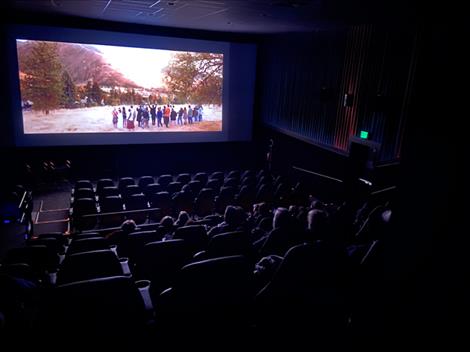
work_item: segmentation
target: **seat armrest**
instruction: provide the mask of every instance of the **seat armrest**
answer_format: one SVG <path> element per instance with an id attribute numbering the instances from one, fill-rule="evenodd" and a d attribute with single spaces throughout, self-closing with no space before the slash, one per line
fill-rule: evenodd
<path id="1" fill-rule="evenodd" d="M 193 259 L 197 260 L 198 261 L 199 261 L 207 259 L 207 251 L 205 250 L 201 250 L 203 251 L 200 251 L 194 254 Z"/>

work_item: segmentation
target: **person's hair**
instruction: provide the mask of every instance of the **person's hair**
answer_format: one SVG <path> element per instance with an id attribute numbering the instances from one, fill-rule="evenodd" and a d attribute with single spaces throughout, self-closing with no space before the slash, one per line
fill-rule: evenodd
<path id="1" fill-rule="evenodd" d="M 173 218 L 172 217 L 167 215 L 162 218 L 160 222 L 160 226 L 162 226 L 166 228 L 169 228 L 173 226 L 174 224 Z"/>
<path id="2" fill-rule="evenodd" d="M 245 216 L 243 208 L 236 206 L 230 205 L 226 207 L 224 215 L 224 220 L 227 224 L 231 225 L 238 226 L 242 225 L 245 220 Z"/>
<path id="3" fill-rule="evenodd" d="M 134 220 L 130 219 L 129 220 L 125 220 L 121 225 L 121 230 L 124 232 L 129 233 L 133 232 L 136 228 L 137 226 Z"/>
<path id="4" fill-rule="evenodd" d="M 325 204 L 319 200 L 318 199 L 314 199 L 310 204 L 310 208 L 313 209 L 325 209 Z"/>
<path id="5" fill-rule="evenodd" d="M 190 218 L 188 213 L 185 211 L 180 211 L 179 216 L 178 214 L 178 219 L 176 220 L 175 225 L 180 226 L 185 226 L 189 219 Z"/>
<path id="6" fill-rule="evenodd" d="M 273 220 L 273 229 L 278 228 L 283 228 L 288 226 L 289 224 L 289 213 L 288 209 L 281 207 L 280 207 L 275 210 Z"/>
<path id="7" fill-rule="evenodd" d="M 253 205 L 253 212 L 261 216 L 265 216 L 269 215 L 269 211 L 270 211 L 268 204 L 265 202 L 260 202 L 262 203 L 257 203 Z"/>
<path id="8" fill-rule="evenodd" d="M 319 239 L 324 236 L 327 226 L 328 220 L 328 216 L 326 212 L 322 210 L 317 209 L 313 209 L 308 212 L 307 219 L 307 229 L 315 235 L 315 237 L 321 237 L 317 239 Z"/>

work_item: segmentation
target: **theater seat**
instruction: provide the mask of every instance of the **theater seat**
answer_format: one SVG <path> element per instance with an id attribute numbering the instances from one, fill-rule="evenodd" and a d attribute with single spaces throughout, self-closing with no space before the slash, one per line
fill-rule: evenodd
<path id="1" fill-rule="evenodd" d="M 72 254 L 66 256 L 61 266 L 57 275 L 57 285 L 78 281 L 111 276 L 130 274 L 125 265 L 121 265 L 121 262 L 113 251 L 109 249 L 102 250 L 97 250 Z M 123 259 L 124 263 L 127 260 Z"/>
<path id="2" fill-rule="evenodd" d="M 145 188 L 148 184 L 152 184 L 154 183 L 154 179 L 153 176 L 143 176 L 139 178 L 138 184 L 141 189 L 145 189 Z"/>
<path id="3" fill-rule="evenodd" d="M 173 176 L 168 174 L 164 174 L 166 175 L 160 175 L 158 179 L 158 184 L 160 184 L 165 190 L 169 183 L 173 182 Z"/>
<path id="4" fill-rule="evenodd" d="M 181 227 L 176 230 L 174 234 L 173 239 L 183 239 L 187 245 L 190 252 L 195 253 L 204 249 L 208 242 L 208 235 L 207 237 L 206 229 L 204 225 L 190 225 L 188 226 Z"/>
<path id="5" fill-rule="evenodd" d="M 179 174 L 176 179 L 176 182 L 179 182 L 183 184 L 183 185 L 189 183 L 191 181 L 191 177 L 189 173 L 181 173 L 183 174 Z"/>
<path id="6" fill-rule="evenodd" d="M 184 266 L 177 275 L 174 285 L 160 294 L 159 305 L 159 314 L 170 327 L 177 328 L 192 326 L 193 329 L 203 329 L 212 328 L 225 330 L 249 323 L 249 312 L 251 308 L 252 290 L 252 268 L 248 261 L 242 256 L 229 256 L 201 261 Z"/>
<path id="7" fill-rule="evenodd" d="M 41 315 L 42 321 L 39 325 L 39 329 L 44 337 L 53 332 L 55 337 L 51 336 L 51 344 L 63 341 L 75 347 L 86 348 L 104 348 L 114 350 L 128 350 L 124 346 L 130 347 L 139 343 L 145 334 L 149 321 L 149 316 L 142 296 L 136 284 L 131 278 L 122 276 L 114 276 L 75 282 L 58 286 L 47 298 L 46 308 Z"/>

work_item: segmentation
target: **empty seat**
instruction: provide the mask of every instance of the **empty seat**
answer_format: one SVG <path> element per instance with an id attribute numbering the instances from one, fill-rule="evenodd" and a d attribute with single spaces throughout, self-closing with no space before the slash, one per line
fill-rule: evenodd
<path id="1" fill-rule="evenodd" d="M 121 194 L 124 199 L 126 199 L 132 195 L 142 193 L 142 192 L 141 188 L 137 185 L 127 185 L 122 191 L 121 189 Z"/>
<path id="2" fill-rule="evenodd" d="M 100 201 L 102 197 L 103 198 L 113 196 L 119 196 L 120 194 L 120 192 L 118 188 L 113 186 L 114 187 L 104 187 L 101 193 L 100 194 Z"/>
<path id="3" fill-rule="evenodd" d="M 126 200 L 126 210 L 135 210 L 144 209 L 148 208 L 148 205 L 147 200 L 144 194 L 136 194 L 129 196 Z"/>
<path id="4" fill-rule="evenodd" d="M 209 178 L 212 179 L 217 179 L 223 181 L 225 177 L 224 172 L 218 171 L 216 171 L 211 174 Z"/>
<path id="5" fill-rule="evenodd" d="M 132 263 L 136 263 L 140 258 L 142 254 L 145 244 L 156 241 L 159 241 L 163 238 L 158 234 L 156 230 L 150 231 L 138 231 L 130 233 L 127 237 L 126 246 L 128 248 L 123 248 L 120 250 L 124 250 L 125 253 L 127 253 Z"/>
<path id="6" fill-rule="evenodd" d="M 251 211 L 255 198 L 256 195 L 254 186 L 250 186 L 244 185 L 246 186 L 242 186 L 237 196 L 236 195 L 237 204 L 242 207 L 245 211 Z"/>
<path id="7" fill-rule="evenodd" d="M 141 176 L 138 182 L 139 187 L 142 189 L 144 189 L 148 184 L 152 184 L 154 183 L 154 179 L 153 176 Z"/>
<path id="8" fill-rule="evenodd" d="M 111 179 L 101 179 L 97 181 L 96 192 L 99 197 L 104 187 L 114 187 L 114 181 Z"/>
<path id="9" fill-rule="evenodd" d="M 243 178 L 241 182 L 241 186 L 251 186 L 255 187 L 257 182 L 256 183 L 256 178 L 253 176 L 248 176 L 244 178 Z"/>
<path id="10" fill-rule="evenodd" d="M 163 175 L 159 176 L 158 180 L 158 184 L 159 184 L 166 189 L 167 186 L 172 182 L 173 182 L 173 176 L 168 174 Z"/>
<path id="11" fill-rule="evenodd" d="M 267 184 L 261 184 L 258 188 L 255 198 L 255 202 L 268 202 L 268 203 L 273 201 L 273 194 L 271 185 Z"/>
<path id="12" fill-rule="evenodd" d="M 107 249 L 90 251 L 89 251 L 72 254 L 66 256 L 61 266 L 57 276 L 57 284 L 63 284 L 78 281 L 124 274 L 121 263 L 113 251 Z"/>
<path id="13" fill-rule="evenodd" d="M 82 348 L 97 347 L 115 350 L 122 350 L 124 346 L 132 346 L 143 339 L 145 328 L 148 322 L 148 316 L 145 304 L 139 289 L 131 278 L 123 276 L 113 276 L 69 283 L 57 287 L 46 300 L 46 310 L 39 328 L 44 330 L 44 336 L 52 331 L 59 337 L 66 336 L 66 341 L 76 347 Z"/>
<path id="14" fill-rule="evenodd" d="M 197 172 L 193 178 L 194 181 L 198 181 L 201 182 L 203 188 L 205 186 L 208 180 L 208 176 L 207 173 L 203 172 Z"/>
<path id="15" fill-rule="evenodd" d="M 234 178 L 239 180 L 240 178 L 240 171 L 238 170 L 233 170 L 228 173 L 227 178 Z"/>
<path id="16" fill-rule="evenodd" d="M 203 184 L 199 181 L 192 181 L 188 183 L 188 185 L 190 188 L 193 194 L 197 195 L 203 187 Z"/>
<path id="17" fill-rule="evenodd" d="M 231 327 L 244 326 L 249 322 L 252 292 L 252 269 L 250 263 L 242 256 L 229 256 L 192 263 L 183 267 L 178 274 L 171 289 L 164 291 L 160 296 L 159 301 L 160 312 L 166 324 L 174 328 L 174 324 L 179 327 L 188 324 L 195 329 L 220 328 L 224 330 Z"/>
<path id="18" fill-rule="evenodd" d="M 230 187 L 223 186 L 220 190 L 219 194 L 215 199 L 216 212 L 220 213 L 220 214 L 225 212 L 226 207 L 229 205 L 235 205 L 235 195 L 236 191 L 235 187 L 229 186 Z"/>
<path id="19" fill-rule="evenodd" d="M 123 211 L 123 204 L 122 199 L 118 196 L 111 196 L 103 198 L 100 202 L 100 207 L 101 213 L 103 213 L 118 212 Z"/>
<path id="20" fill-rule="evenodd" d="M 201 216 L 205 216 L 213 213 L 214 211 L 215 204 L 214 199 L 215 197 L 214 190 L 209 188 L 203 188 L 200 192 L 194 203 L 194 210 L 197 215 Z"/>
<path id="21" fill-rule="evenodd" d="M 176 179 L 176 182 L 179 182 L 183 184 L 183 185 L 189 183 L 191 181 L 191 177 L 189 173 L 181 173 L 183 174 L 179 174 Z"/>
<path id="22" fill-rule="evenodd" d="M 241 174 L 240 178 L 243 179 L 244 179 L 248 177 L 252 177 L 256 178 L 256 175 L 254 171 L 252 170 L 246 170 Z"/>
<path id="23" fill-rule="evenodd" d="M 99 232 L 94 232 L 86 231 L 88 232 L 79 233 L 75 233 L 73 236 L 73 240 L 83 239 L 87 238 L 104 237 L 104 235 Z"/>
<path id="24" fill-rule="evenodd" d="M 80 199 L 76 199 L 73 205 L 73 217 L 89 214 L 93 214 L 97 213 L 96 203 L 94 199 L 92 198 L 78 198 Z"/>
<path id="25" fill-rule="evenodd" d="M 167 187 L 167 191 L 171 194 L 173 194 L 180 191 L 183 185 L 182 183 L 178 182 L 171 182 Z"/>
<path id="26" fill-rule="evenodd" d="M 99 250 L 105 249 L 109 249 L 109 245 L 107 241 L 102 237 L 93 237 L 89 238 L 74 239 L 69 246 L 66 254 L 68 256 L 72 254 L 83 252 Z"/>
<path id="27" fill-rule="evenodd" d="M 321 335 L 330 333 L 334 336 L 346 326 L 347 322 L 345 279 L 345 253 L 326 243 L 317 243 L 315 244 L 304 244 L 293 247 L 286 253 L 284 259 L 272 279 L 256 296 L 257 307 L 260 313 L 260 323 L 269 326 L 276 324 L 275 320 L 280 321 L 286 321 L 298 328 L 302 328 L 306 318 L 309 322 L 308 331 L 316 331 Z"/>
<path id="28" fill-rule="evenodd" d="M 174 208 L 176 212 L 182 211 L 183 210 L 189 212 L 187 213 L 192 213 L 194 206 L 194 196 L 192 192 L 188 191 L 182 191 L 174 194 L 172 198 Z"/>
<path id="29" fill-rule="evenodd" d="M 193 253 L 205 249 L 208 242 L 208 237 L 206 231 L 205 225 L 190 225 L 188 226 L 181 227 L 176 230 L 174 234 L 173 239 L 183 239 L 186 243 L 189 249 Z"/>
<path id="30" fill-rule="evenodd" d="M 92 188 L 78 188 L 80 189 L 75 189 L 73 196 L 74 202 L 76 199 L 85 198 L 92 198 L 92 200 L 95 196 L 95 194 Z"/>
<path id="31" fill-rule="evenodd" d="M 237 255 L 244 255 L 248 257 L 251 255 L 251 246 L 250 242 L 249 237 L 246 232 L 240 231 L 235 231 L 233 232 L 223 233 L 212 237 L 208 244 L 207 249 L 207 256 L 212 258 L 224 256 Z"/>
<path id="32" fill-rule="evenodd" d="M 80 198 L 74 201 L 73 208 L 71 209 L 73 217 L 73 224 L 78 230 L 82 230 L 91 229 L 95 227 L 97 221 L 95 216 L 88 216 L 84 217 L 85 215 L 96 214 L 97 212 L 96 204 L 95 199 L 89 198 Z"/>
<path id="33" fill-rule="evenodd" d="M 158 192 L 158 193 L 151 195 L 150 202 L 152 208 L 159 208 L 160 210 L 161 215 L 171 215 L 172 213 L 172 200 L 168 192 Z"/>
<path id="34" fill-rule="evenodd" d="M 66 244 L 69 237 L 69 236 L 64 235 L 64 233 L 60 232 L 51 232 L 47 233 L 43 233 L 36 236 L 33 236 L 38 239 L 50 238 L 54 238 L 58 241 L 63 245 L 65 245 Z"/>
<path id="35" fill-rule="evenodd" d="M 45 245 L 51 251 L 56 254 L 63 254 L 65 249 L 64 244 L 65 242 L 61 239 L 58 240 L 56 237 L 43 237 L 39 238 L 33 238 L 26 241 L 27 246 L 34 245 Z"/>
<path id="36" fill-rule="evenodd" d="M 80 180 L 76 181 L 74 188 L 76 190 L 82 188 L 93 189 L 93 184 L 88 180 Z"/>
<path id="37" fill-rule="evenodd" d="M 136 194 L 127 198 L 125 205 L 126 205 L 126 211 L 135 210 L 143 210 L 148 209 L 148 204 L 147 199 L 144 194 Z M 147 219 L 148 214 L 145 212 L 137 212 L 133 214 L 126 214 L 126 217 L 132 219 L 139 224 L 144 223 Z"/>
<path id="38" fill-rule="evenodd" d="M 187 247 L 184 240 L 180 239 L 174 240 L 152 242 L 145 244 L 141 258 L 138 258 L 137 270 L 140 276 L 151 281 L 151 293 L 153 297 L 157 297 L 165 289 L 172 285 L 176 274 L 190 259 Z"/>
<path id="39" fill-rule="evenodd" d="M 226 178 L 224 181 L 224 187 L 238 187 L 239 185 L 239 179 L 237 178 Z"/>
<path id="40" fill-rule="evenodd" d="M 11 264 L 24 263 L 29 265 L 36 276 L 40 279 L 44 278 L 45 275 L 49 268 L 50 264 L 55 259 L 50 257 L 51 253 L 45 245 L 38 245 L 36 246 L 29 246 L 10 249 L 7 253 L 4 263 L 7 264 Z"/>
<path id="41" fill-rule="evenodd" d="M 221 180 L 215 179 L 209 179 L 206 185 L 206 188 L 211 188 L 215 190 L 217 192 L 219 191 L 223 183 Z"/>
<path id="42" fill-rule="evenodd" d="M 153 194 L 163 191 L 162 187 L 160 184 L 156 183 L 151 183 L 153 184 L 148 184 L 143 190 L 148 199 L 150 199 L 150 196 Z"/>
<path id="43" fill-rule="evenodd" d="M 134 179 L 130 177 L 123 177 L 119 179 L 118 187 L 121 193 L 124 191 L 125 187 L 126 187 L 130 185 L 134 185 L 135 183 Z"/>

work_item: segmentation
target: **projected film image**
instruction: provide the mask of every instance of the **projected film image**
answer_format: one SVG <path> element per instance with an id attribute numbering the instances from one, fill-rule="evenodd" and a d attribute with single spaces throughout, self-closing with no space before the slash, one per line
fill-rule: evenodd
<path id="1" fill-rule="evenodd" d="M 17 39 L 17 47 L 24 134 L 56 133 L 173 132 L 222 131 L 223 54 L 217 53 L 190 52 L 102 45 L 26 40 Z"/>

